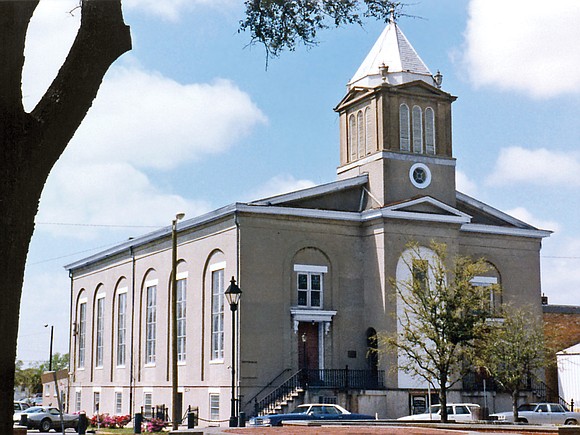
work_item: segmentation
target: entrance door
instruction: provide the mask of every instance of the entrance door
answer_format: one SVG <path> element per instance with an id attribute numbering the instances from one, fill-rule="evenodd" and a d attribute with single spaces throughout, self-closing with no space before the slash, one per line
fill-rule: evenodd
<path id="1" fill-rule="evenodd" d="M 300 322 L 299 324 L 297 337 L 298 341 L 298 345 L 299 367 L 302 369 L 315 370 L 319 370 L 319 323 L 307 322 Z"/>

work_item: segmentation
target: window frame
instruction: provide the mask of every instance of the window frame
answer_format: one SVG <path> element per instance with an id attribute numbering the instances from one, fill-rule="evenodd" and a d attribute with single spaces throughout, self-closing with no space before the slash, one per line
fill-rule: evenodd
<path id="1" fill-rule="evenodd" d="M 78 355 L 77 368 L 84 369 L 86 360 L 86 334 L 87 302 L 86 298 L 79 301 L 79 311 L 78 336 L 79 334 L 78 343 Z"/>
<path id="2" fill-rule="evenodd" d="M 424 127 L 425 135 L 425 154 L 430 155 L 436 155 L 436 134 L 435 117 L 435 113 L 433 108 L 429 106 L 425 108 L 425 123 Z"/>
<path id="3" fill-rule="evenodd" d="M 211 352 L 210 361 L 215 362 L 222 362 L 224 358 L 225 340 L 225 262 L 215 264 L 210 267 L 211 303 Z"/>
<path id="4" fill-rule="evenodd" d="M 409 107 L 406 103 L 401 103 L 399 107 L 399 150 L 407 152 L 411 152 L 411 134 L 410 123 L 411 115 Z"/>
<path id="5" fill-rule="evenodd" d="M 126 361 L 126 354 L 127 322 L 127 288 L 119 290 L 117 297 L 117 359 L 116 364 L 119 369 L 125 367 Z"/>
<path id="6" fill-rule="evenodd" d="M 186 359 L 186 339 L 187 333 L 186 329 L 187 325 L 187 317 L 186 319 L 187 311 L 187 273 L 176 274 L 176 307 L 177 329 L 177 357 L 178 363 L 185 363 Z"/>
<path id="7" fill-rule="evenodd" d="M 99 369 L 103 368 L 104 362 L 104 346 L 105 324 L 105 294 L 98 294 L 96 300 L 96 308 L 95 312 L 96 320 L 96 329 L 95 352 L 95 368 Z"/>
<path id="8" fill-rule="evenodd" d="M 220 420 L 220 394 L 216 392 L 210 392 L 209 395 L 209 417 L 210 421 L 216 421 Z"/>
<path id="9" fill-rule="evenodd" d="M 297 306 L 309 309 L 322 309 L 324 305 L 324 277 L 328 272 L 328 267 L 326 266 L 295 264 L 294 267 L 294 271 L 296 274 L 296 298 Z M 319 277 L 319 289 L 312 289 L 313 279 L 314 277 Z M 301 288 L 301 275 L 306 277 L 306 288 Z M 313 297 L 318 292 L 318 304 L 312 304 Z M 305 293 L 305 304 L 301 303 L 301 293 Z"/>
<path id="10" fill-rule="evenodd" d="M 145 287 L 146 298 L 145 315 L 145 366 L 151 366 L 156 364 L 156 349 L 157 315 L 157 288 L 158 280 L 146 282 Z"/>
<path id="11" fill-rule="evenodd" d="M 411 117 L 412 123 L 412 152 L 416 154 L 424 154 L 423 135 L 423 112 L 422 108 L 418 105 L 414 105 L 412 109 Z"/>

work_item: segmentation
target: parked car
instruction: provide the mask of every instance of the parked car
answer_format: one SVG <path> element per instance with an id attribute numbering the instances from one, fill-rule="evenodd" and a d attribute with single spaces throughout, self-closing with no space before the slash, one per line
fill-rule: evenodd
<path id="1" fill-rule="evenodd" d="M 547 424 L 568 425 L 580 423 L 580 413 L 568 411 L 564 406 L 556 403 L 528 403 L 518 406 L 518 423 L 541 424 Z M 495 418 L 500 422 L 514 422 L 514 417 L 513 412 L 502 412 L 490 415 L 490 417 Z"/>
<path id="2" fill-rule="evenodd" d="M 61 427 L 60 414 L 58 408 L 52 407 L 45 407 L 40 406 L 28 408 L 21 415 L 25 414 L 27 417 L 27 429 L 38 429 L 42 432 L 47 432 L 53 429 L 60 431 Z M 65 428 L 72 428 L 77 429 L 79 418 L 79 414 L 71 414 L 63 413 L 63 419 Z"/>
<path id="3" fill-rule="evenodd" d="M 458 403 L 456 404 L 452 403 L 447 405 L 448 421 L 464 422 L 465 421 L 474 421 L 479 420 L 480 412 L 480 407 L 478 404 L 466 403 Z M 424 412 L 426 413 L 412 415 L 399 418 L 398 420 L 405 421 L 441 421 L 441 404 L 431 405 L 430 411 Z"/>
<path id="4" fill-rule="evenodd" d="M 13 420 L 15 423 L 20 421 L 20 416 L 23 411 L 27 410 L 30 406 L 27 402 L 23 401 L 14 401 L 14 407 Z"/>
<path id="5" fill-rule="evenodd" d="M 344 408 L 338 405 L 332 404 L 303 404 L 295 408 L 292 412 L 285 414 L 277 414 L 253 417 L 249 422 L 249 426 L 281 426 L 283 421 L 298 420 L 374 420 L 375 417 L 368 415 L 352 413 L 348 411 Z"/>

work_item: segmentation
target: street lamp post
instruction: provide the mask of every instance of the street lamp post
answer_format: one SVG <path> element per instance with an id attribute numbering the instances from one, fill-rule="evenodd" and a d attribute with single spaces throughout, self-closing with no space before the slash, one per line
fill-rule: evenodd
<path id="1" fill-rule="evenodd" d="M 50 341 L 49 358 L 49 372 L 52 372 L 52 368 L 53 350 L 53 346 L 54 330 L 54 326 L 52 325 L 50 325 Z M 48 327 L 49 325 L 45 323 L 44 327 Z"/>
<path id="2" fill-rule="evenodd" d="M 171 301 L 172 347 L 172 426 L 173 430 L 178 430 L 181 417 L 181 412 L 178 406 L 179 399 L 178 390 L 178 351 L 177 346 L 178 342 L 177 331 L 177 250 L 177 222 L 182 219 L 186 214 L 178 212 L 172 222 L 172 259 L 171 282 Z"/>
<path id="3" fill-rule="evenodd" d="M 236 327 L 235 316 L 242 293 L 241 289 L 237 285 L 233 276 L 229 287 L 224 293 L 230 306 L 232 314 L 232 354 L 231 377 L 231 411 L 229 425 L 231 427 L 237 427 L 236 402 L 236 394 L 235 390 L 236 384 L 236 366 L 237 362 L 236 357 Z"/>

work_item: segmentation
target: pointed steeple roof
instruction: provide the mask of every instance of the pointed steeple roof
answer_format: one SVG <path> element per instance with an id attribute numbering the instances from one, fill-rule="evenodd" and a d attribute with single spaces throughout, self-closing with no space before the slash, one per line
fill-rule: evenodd
<path id="1" fill-rule="evenodd" d="M 385 28 L 359 68 L 348 84 L 349 88 L 358 87 L 368 87 L 372 88 L 380 85 L 385 82 L 392 85 L 397 85 L 417 80 L 421 80 L 433 86 L 437 85 L 431 73 L 395 22 L 391 21 Z"/>

